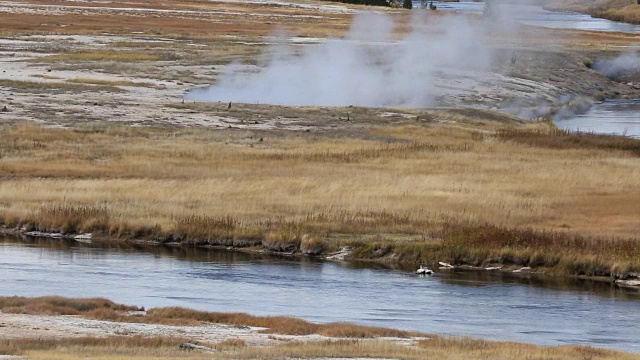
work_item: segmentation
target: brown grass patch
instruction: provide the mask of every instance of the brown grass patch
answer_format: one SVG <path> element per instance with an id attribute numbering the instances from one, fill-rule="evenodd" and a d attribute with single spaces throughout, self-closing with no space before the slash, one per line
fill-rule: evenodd
<path id="1" fill-rule="evenodd" d="M 301 251 L 314 255 L 342 244 L 327 240 L 343 234 L 365 239 L 359 255 L 366 258 L 394 253 L 406 254 L 402 261 L 418 262 L 436 255 L 454 259 L 472 259 L 502 251 L 509 256 L 547 265 L 560 263 L 552 252 L 578 258 L 599 253 L 611 256 L 610 263 L 635 263 L 630 256 L 640 228 L 635 218 L 640 215 L 632 205 L 640 200 L 639 141 L 627 138 L 568 133 L 549 128 L 547 123 L 523 124 L 512 121 L 469 120 L 470 113 L 444 113 L 454 124 L 425 123 L 370 127 L 363 138 L 291 137 L 285 135 L 247 132 L 108 126 L 50 129 L 29 125 L 6 127 L 0 131 L 0 175 L 6 178 L 0 185 L 0 219 L 5 225 L 68 233 L 95 232 L 121 239 L 140 238 L 197 245 L 260 246 L 276 251 Z M 464 237 L 502 232 L 509 236 L 480 252 L 481 245 L 446 242 L 454 228 L 460 228 Z M 515 247 L 506 240 L 531 235 L 529 244 Z M 427 241 L 400 242 L 390 245 L 397 236 Z M 367 110 L 353 108 L 353 112 L 364 118 Z M 464 254 L 464 245 L 474 249 L 471 257 Z M 573 246 L 575 238 L 590 246 Z M 295 109 L 286 108 L 288 117 L 297 114 Z M 303 110 L 320 117 L 319 110 Z M 563 246 L 548 247 L 549 240 Z M 233 111 L 247 111 L 239 104 Z"/>
<path id="2" fill-rule="evenodd" d="M 575 11 L 589 14 L 593 16 L 607 19 L 615 21 L 619 21 L 636 24 L 640 24 L 640 6 L 637 5 L 635 0 L 589 0 L 585 1 L 575 0 L 554 0 L 544 6 L 550 10 L 563 11 Z"/>
<path id="3" fill-rule="evenodd" d="M 104 52 L 97 51 L 95 52 L 89 52 L 67 53 L 36 58 L 31 61 L 37 62 L 75 62 L 80 61 L 84 62 L 107 61 L 134 62 L 157 61 L 162 60 L 162 57 L 156 54 L 152 54 L 128 52 L 108 52 L 104 51 Z"/>
<path id="4" fill-rule="evenodd" d="M 139 359 L 176 358 L 199 359 L 203 358 L 230 359 L 334 358 L 365 357 L 400 359 L 446 358 L 451 359 L 574 359 L 578 360 L 591 359 L 640 359 L 640 355 L 586 347 L 565 346 L 559 347 L 544 347 L 526 344 L 449 337 L 431 336 L 427 340 L 423 334 L 343 323 L 314 324 L 290 317 L 258 317 L 245 314 L 211 313 L 179 308 L 163 308 L 150 311 L 146 318 L 149 323 L 152 319 L 192 325 L 202 322 L 215 322 L 228 324 L 267 327 L 271 333 L 304 335 L 318 333 L 327 336 L 352 338 L 347 339 L 312 342 L 300 342 L 293 340 L 278 346 L 247 346 L 246 341 L 233 339 L 215 344 L 202 344 L 217 349 L 214 353 L 185 352 L 178 349 L 178 345 L 188 339 L 165 337 L 118 336 L 102 338 L 89 337 L 54 339 L 0 339 L 0 354 L 20 355 L 32 359 L 62 360 L 77 359 Z M 0 298 L 0 310 L 6 306 L 28 308 L 30 303 L 39 305 L 33 308 L 51 315 L 48 308 L 54 305 L 66 312 L 68 308 L 80 311 L 80 315 L 89 317 L 101 310 L 120 311 L 134 309 L 134 307 L 114 304 L 102 299 L 26 298 Z M 381 337 L 396 337 L 423 336 L 415 343 L 410 345 L 379 339 L 361 340 L 362 338 Z M 127 316 L 123 315 L 118 321 L 127 321 Z M 47 305 L 46 311 L 41 307 L 43 303 Z"/>
<path id="5" fill-rule="evenodd" d="M 581 347 L 544 347 L 517 343 L 484 341 L 464 338 L 454 338 L 436 337 L 430 340 L 421 341 L 418 346 L 408 346 L 386 341 L 355 341 L 351 340 L 331 341 L 312 343 L 294 343 L 268 348 L 245 348 L 238 351 L 219 355 L 224 358 L 247 359 L 317 358 L 367 358 L 400 359 L 436 359 L 440 358 L 453 360 L 464 359 L 480 359 L 487 360 L 510 359 L 516 360 L 535 359 L 573 359 L 577 360 L 592 359 L 636 359 L 639 355 Z"/>
<path id="6" fill-rule="evenodd" d="M 60 205 L 42 206 L 34 216 L 35 222 L 39 225 L 33 230 L 45 230 L 54 229 L 62 233 L 76 233 L 80 232 L 84 229 L 94 229 L 97 231 L 107 231 L 110 225 L 109 218 L 109 212 L 105 207 L 93 206 L 89 205 L 85 206 L 78 206 L 59 204 Z"/>
<path id="7" fill-rule="evenodd" d="M 265 332 L 272 333 L 294 335 L 303 335 L 318 334 L 333 337 L 365 338 L 384 337 L 401 337 L 422 336 L 418 333 L 378 327 L 356 325 L 349 323 L 337 323 L 321 324 L 311 323 L 301 319 L 283 316 L 263 317 L 255 316 L 243 313 L 225 313 L 205 312 L 175 307 L 150 309 L 147 316 L 153 319 L 169 319 L 174 321 L 187 322 L 195 321 L 249 326 L 266 328 Z"/>
<path id="8" fill-rule="evenodd" d="M 136 307 L 117 304 L 109 300 L 101 298 L 85 299 L 63 298 L 65 297 L 52 296 L 31 298 L 14 296 L 15 297 L 0 297 L 0 311 L 7 313 L 30 314 L 63 315 L 77 315 L 102 309 L 113 311 L 122 311 L 141 310 Z"/>
<path id="9" fill-rule="evenodd" d="M 92 91 L 122 92 L 123 90 L 115 86 L 105 85 L 96 85 L 62 82 L 49 82 L 27 81 L 0 79 L 0 86 L 24 91 L 35 90 L 65 91 L 69 92 Z"/>
<path id="10" fill-rule="evenodd" d="M 94 9 L 95 5 L 89 2 L 71 5 L 83 7 L 81 15 L 72 10 L 55 15 L 56 22 L 50 21 L 52 16 L 44 12 L 22 13 L 18 7 L 17 12 L 7 12 L 0 15 L 0 32 L 15 34 L 20 33 L 101 34 L 106 32 L 114 34 L 130 34 L 134 32 L 143 32 L 147 35 L 205 38 L 215 37 L 219 34 L 236 35 L 268 35 L 278 26 L 292 30 L 306 36 L 342 35 L 347 29 L 349 25 L 350 14 L 327 14 L 317 10 L 267 4 L 231 3 L 204 3 L 199 1 L 185 2 L 176 1 L 160 4 L 137 4 L 133 6 L 126 2 L 116 1 L 102 6 L 113 8 L 110 10 Z M 150 13 L 138 8 L 149 8 L 168 10 L 161 13 Z M 190 14 L 169 11 L 173 9 L 195 11 Z M 63 28 L 58 24 L 74 24 Z M 39 3 L 39 0 L 32 0 L 31 3 Z"/>
<path id="11" fill-rule="evenodd" d="M 12 354 L 24 355 L 31 359 L 66 360 L 85 359 L 89 356 L 93 359 L 134 359 L 141 360 L 162 358 L 209 359 L 268 359 L 303 358 L 353 358 L 422 359 L 442 358 L 454 360 L 469 359 L 495 360 L 502 359 L 525 360 L 535 359 L 560 360 L 607 360 L 611 359 L 632 360 L 640 358 L 637 354 L 624 353 L 615 351 L 573 346 L 547 347 L 507 342 L 498 342 L 460 338 L 434 337 L 419 342 L 417 346 L 408 346 L 390 341 L 376 340 L 350 340 L 307 342 L 292 342 L 276 346 L 238 346 L 234 344 L 216 344 L 215 348 L 222 351 L 212 353 L 190 352 L 179 351 L 176 346 L 184 339 L 162 338 L 112 337 L 103 339 L 91 338 L 48 340 L 23 339 L 15 340 L 0 340 L 0 352 Z"/>
<path id="12" fill-rule="evenodd" d="M 127 80 L 108 80 L 88 78 L 73 78 L 66 81 L 70 83 L 85 84 L 99 85 L 108 86 L 130 86 L 147 87 L 151 87 L 156 86 L 152 83 L 140 82 L 135 82 Z"/>
<path id="13" fill-rule="evenodd" d="M 153 354 L 161 350 L 167 351 L 174 350 L 176 354 L 174 356 L 179 354 L 176 351 L 178 344 L 187 340 L 182 338 L 127 336 L 117 336 L 108 338 L 88 337 L 57 339 L 35 339 L 31 338 L 19 339 L 0 339 L 0 354 L 13 355 L 26 355 L 32 352 L 38 353 L 43 352 L 49 352 L 54 358 L 67 351 L 78 352 L 86 354 L 94 352 L 109 352 L 115 354 L 131 351 L 130 355 L 149 353 Z"/>
<path id="14" fill-rule="evenodd" d="M 640 156 L 640 139 L 636 139 L 622 136 L 608 135 L 601 135 L 590 133 L 574 133 L 567 130 L 553 128 L 549 130 L 504 129 L 498 132 L 497 136 L 501 139 L 509 141 L 513 141 L 529 145 L 561 150 L 562 149 L 588 149 L 625 151 L 635 155 Z"/>
<path id="15" fill-rule="evenodd" d="M 50 296 L 33 298 L 17 297 L 0 297 L 0 311 L 9 313 L 59 315 L 81 315 L 88 318 L 111 321 L 179 325 L 198 325 L 204 323 L 217 323 L 244 326 L 260 327 L 265 328 L 264 332 L 291 335 L 303 335 L 318 334 L 331 337 L 366 338 L 383 337 L 407 337 L 424 335 L 419 333 L 369 326 L 363 326 L 350 323 L 340 323 L 318 324 L 292 317 L 282 316 L 255 316 L 244 313 L 227 313 L 199 311 L 180 307 L 167 307 L 150 309 L 144 315 L 139 313 L 131 315 L 126 312 L 141 310 L 137 307 L 117 304 L 105 299 L 76 299 Z"/>

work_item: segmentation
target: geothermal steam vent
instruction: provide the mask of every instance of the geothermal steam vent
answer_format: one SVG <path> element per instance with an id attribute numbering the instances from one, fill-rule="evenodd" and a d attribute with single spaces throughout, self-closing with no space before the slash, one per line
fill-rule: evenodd
<path id="1" fill-rule="evenodd" d="M 195 100 L 293 105 L 347 106 L 395 106 L 426 107 L 433 104 L 437 78 L 449 69 L 470 69 L 477 71 L 488 69 L 491 57 L 489 46 L 483 46 L 483 23 L 456 16 L 434 16 L 417 15 L 412 18 L 411 31 L 400 39 L 393 37 L 394 23 L 384 15 L 365 14 L 356 16 L 347 37 L 330 39 L 321 45 L 305 47 L 297 52 L 287 39 L 282 39 L 285 45 L 274 46 L 255 72 L 247 72 L 247 66 L 240 64 L 230 64 L 214 85 L 208 88 L 193 90 L 185 97 Z"/>

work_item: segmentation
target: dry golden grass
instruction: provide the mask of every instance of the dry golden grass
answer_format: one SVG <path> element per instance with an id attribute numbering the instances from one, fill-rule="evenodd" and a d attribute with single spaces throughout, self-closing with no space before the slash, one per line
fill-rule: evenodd
<path id="1" fill-rule="evenodd" d="M 497 135 L 500 139 L 519 142 L 532 146 L 556 149 L 579 149 L 584 148 L 625 151 L 635 155 L 640 156 L 640 142 L 636 139 L 619 136 L 606 136 L 589 133 L 573 133 L 566 130 L 554 129 L 556 128 L 542 130 L 516 129 L 511 128 L 499 131 Z"/>
<path id="2" fill-rule="evenodd" d="M 430 340 L 421 341 L 417 347 L 411 347 L 387 341 L 332 341 L 313 343 L 294 343 L 275 347 L 265 348 L 248 347 L 224 354 L 220 354 L 220 358 L 247 359 L 320 358 L 331 358 L 335 357 L 346 358 L 364 358 L 407 359 L 483 359 L 487 360 L 496 359 L 586 359 L 635 359 L 638 355 L 581 347 L 543 347 L 516 343 L 484 341 L 465 338 L 452 338 L 436 337 Z"/>
<path id="3" fill-rule="evenodd" d="M 93 52 L 89 52 L 67 53 L 47 56 L 34 59 L 31 61 L 38 62 L 84 62 L 107 61 L 132 62 L 158 61 L 163 59 L 160 55 L 152 53 L 120 52 L 118 51 L 97 51 Z"/>
<path id="4" fill-rule="evenodd" d="M 591 359 L 640 359 L 640 355 L 577 346 L 545 347 L 526 344 L 434 336 L 425 339 L 424 334 L 412 333 L 397 330 L 338 323 L 330 324 L 314 324 L 298 319 L 286 317 L 257 317 L 245 314 L 211 313 L 179 308 L 163 308 L 151 310 L 145 317 L 123 315 L 121 311 L 135 309 L 134 307 L 115 304 L 103 299 L 72 299 L 52 297 L 36 298 L 5 297 L 0 299 L 0 309 L 4 311 L 17 308 L 28 309 L 30 314 L 62 314 L 73 308 L 73 314 L 94 318 L 97 310 L 120 313 L 119 317 L 106 320 L 125 322 L 130 321 L 183 325 L 196 325 L 202 322 L 216 322 L 238 325 L 267 327 L 271 333 L 306 335 L 317 333 L 332 337 L 348 337 L 352 339 L 297 342 L 293 340 L 279 346 L 249 346 L 242 340 L 229 340 L 214 344 L 201 344 L 217 350 L 205 353 L 179 350 L 178 345 L 187 339 L 167 337 L 120 336 L 101 338 L 89 337 L 50 339 L 0 339 L 0 354 L 18 355 L 33 359 L 139 359 L 175 358 L 198 359 L 206 358 L 225 359 L 358 358 L 419 359 L 441 358 L 452 359 L 574 359 L 578 360 Z M 417 341 L 411 344 L 403 344 L 388 340 L 362 338 L 382 337 L 414 337 Z"/>
<path id="5" fill-rule="evenodd" d="M 142 309 L 136 307 L 117 304 L 105 299 L 76 299 L 51 296 L 45 297 L 28 298 L 15 296 L 13 297 L 0 297 L 0 311 L 8 313 L 57 315 L 79 315 L 93 319 L 123 322 L 146 323 L 178 325 L 199 325 L 203 323 L 218 323 L 236 325 L 260 327 L 265 328 L 264 332 L 269 333 L 293 335 L 305 335 L 318 334 L 330 337 L 352 338 L 399 337 L 405 338 L 425 335 L 419 333 L 369 326 L 364 326 L 348 323 L 339 323 L 317 324 L 296 318 L 284 316 L 255 316 L 244 313 L 230 313 L 208 312 L 176 307 L 155 308 L 148 310 L 146 314 L 136 313 L 132 315 L 127 312 Z"/>
<path id="6" fill-rule="evenodd" d="M 155 84 L 144 82 L 136 82 L 128 80 L 112 80 L 89 78 L 85 78 L 80 77 L 76 78 L 71 78 L 66 81 L 70 83 L 85 84 L 99 85 L 114 86 L 130 86 L 153 87 Z"/>
<path id="7" fill-rule="evenodd" d="M 627 215 L 625 204 L 633 204 L 638 194 L 638 166 L 634 154 L 623 151 L 603 151 L 591 148 L 553 149 L 548 146 L 522 146 L 513 139 L 499 140 L 500 135 L 483 134 L 473 129 L 447 125 L 374 129 L 373 134 L 419 143 L 383 143 L 369 140 L 268 138 L 262 144 L 251 134 L 242 135 L 235 144 L 227 138 L 237 136 L 213 131 L 119 128 L 65 130 L 23 126 L 7 128 L 0 134 L 0 173 L 6 180 L 0 185 L 3 201 L 1 210 L 5 220 L 52 219 L 57 211 L 63 218 L 90 208 L 102 209 L 99 216 L 117 222 L 128 220 L 135 225 L 159 226 L 168 231 L 178 226 L 194 227 L 228 217 L 239 221 L 221 227 L 234 228 L 270 220 L 300 220 L 315 216 L 318 222 L 348 221 L 371 217 L 380 223 L 386 216 L 393 223 L 410 225 L 405 231 L 420 233 L 420 223 L 426 227 L 444 216 L 484 223 L 562 230 L 570 228 L 580 232 L 593 220 L 586 212 L 612 219 Z M 628 223 L 621 226 L 597 229 L 599 234 L 633 236 L 638 229 Z M 576 199 L 599 199 L 597 206 L 571 207 Z M 624 195 L 628 198 L 602 206 L 600 197 Z M 91 231 L 91 226 L 80 226 L 77 231 Z M 62 226 L 54 220 L 44 227 Z"/>
<path id="8" fill-rule="evenodd" d="M 418 239 L 446 239 L 452 228 L 468 229 L 465 238 L 478 233 L 495 234 L 485 223 L 508 235 L 501 244 L 489 250 L 509 249 L 530 261 L 537 250 L 550 251 L 542 231 L 553 231 L 552 239 L 563 238 L 567 248 L 577 240 L 601 244 L 573 249 L 567 254 L 614 256 L 610 262 L 636 262 L 633 240 L 640 229 L 637 204 L 640 199 L 640 169 L 637 140 L 560 133 L 544 129 L 544 124 L 519 125 L 485 122 L 467 123 L 459 116 L 459 123 L 372 127 L 362 139 L 283 136 L 245 132 L 105 126 L 70 129 L 48 129 L 31 125 L 7 127 L 0 132 L 0 175 L 6 179 L 0 184 L 0 219 L 7 225 L 70 233 L 92 231 L 123 238 L 153 238 L 158 240 L 245 246 L 262 245 L 275 250 L 296 250 L 303 244 L 332 248 L 324 239 L 334 234 L 368 235 L 405 234 Z M 510 238 L 526 234 L 512 229 L 531 229 L 535 241 L 516 248 L 509 246 Z M 419 262 L 421 251 L 409 251 L 405 259 Z M 419 246 L 433 251 L 432 241 Z M 549 265 L 560 263 L 555 260 L 543 262 Z M 370 140 L 370 135 L 386 140 Z"/>
<path id="9" fill-rule="evenodd" d="M 553 0 L 544 7 L 551 9 L 562 11 L 574 11 L 591 14 L 592 16 L 604 18 L 616 21 L 620 21 L 637 24 L 640 24 L 640 7 L 635 0 L 574 0 Z"/>
<path id="10" fill-rule="evenodd" d="M 167 358 L 184 357 L 184 352 L 177 351 L 177 346 L 187 339 L 159 337 L 149 338 L 137 336 L 119 336 L 106 338 L 88 337 L 61 339 L 35 339 L 31 338 L 21 339 L 0 339 L 0 354 L 19 355 L 24 355 L 31 359 L 40 358 L 54 359 L 95 358 L 134 358 L 138 359 L 157 358 Z M 190 358 L 197 359 L 203 358 L 204 354 L 192 353 Z"/>
<path id="11" fill-rule="evenodd" d="M 636 4 L 631 4 L 633 5 L 628 5 L 621 8 L 613 9 L 602 10 L 600 11 L 596 10 L 591 13 L 597 17 L 601 17 L 615 21 L 619 21 L 636 24 L 640 24 L 640 7 Z"/>
<path id="12" fill-rule="evenodd" d="M 120 92 L 123 90 L 115 86 L 102 84 L 98 85 L 82 84 L 78 83 L 58 82 L 23 81 L 19 80 L 12 80 L 0 79 L 0 85 L 14 89 L 18 91 L 41 90 L 45 89 L 49 91 L 66 91 L 70 92 L 91 91 L 99 91 Z"/>
<path id="13" fill-rule="evenodd" d="M 420 341 L 415 347 L 382 340 L 350 340 L 307 342 L 293 342 L 277 346 L 244 346 L 240 344 L 212 344 L 215 348 L 223 351 L 210 353 L 178 351 L 177 346 L 182 340 L 166 338 L 113 337 L 104 339 L 91 338 L 48 340 L 21 339 L 17 340 L 0 340 L 0 352 L 24 355 L 30 359 L 64 360 L 87 359 L 132 359 L 141 360 L 163 358 L 202 359 L 245 359 L 352 358 L 419 359 L 428 359 L 441 358 L 455 360 L 461 359 L 496 360 L 508 359 L 513 360 L 537 359 L 544 360 L 605 360 L 609 359 L 630 360 L 640 358 L 637 354 L 626 353 L 583 347 L 568 346 L 558 347 L 544 347 L 517 343 L 484 341 L 465 338 L 455 338 L 435 337 L 429 340 Z"/>
<path id="14" fill-rule="evenodd" d="M 0 297 L 0 310 L 6 313 L 37 314 L 58 315 L 77 315 L 82 314 L 100 309 L 107 309 L 113 311 L 122 311 L 141 310 L 135 307 L 116 304 L 109 300 L 100 298 L 86 299 L 76 299 L 53 296 L 30 298 L 14 296 L 15 297 Z"/>
<path id="15" fill-rule="evenodd" d="M 260 317 L 242 313 L 224 313 L 206 312 L 176 307 L 149 309 L 147 316 L 151 322 L 170 322 L 174 321 L 187 323 L 202 322 L 219 323 L 267 328 L 266 333 L 272 333 L 294 335 L 303 335 L 318 334 L 331 337 L 358 338 L 393 337 L 403 337 L 421 336 L 425 334 L 370 326 L 364 326 L 348 323 L 338 323 L 318 324 L 295 318 L 283 316 Z"/>
<path id="16" fill-rule="evenodd" d="M 342 35 L 347 31 L 351 14 L 330 13 L 326 14 L 311 7 L 307 8 L 274 4 L 221 2 L 208 3 L 196 1 L 169 1 L 161 3 L 155 2 L 134 4 L 124 1 L 115 1 L 98 6 L 94 3 L 88 2 L 60 5 L 82 6 L 84 11 L 80 14 L 74 8 L 65 13 L 56 14 L 56 22 L 47 21 L 51 15 L 44 12 L 0 12 L 0 33 L 9 34 L 29 33 L 82 34 L 90 34 L 143 32 L 147 35 L 173 36 L 180 37 L 187 36 L 197 39 L 216 37 L 220 34 L 233 35 L 266 35 L 283 28 L 293 31 L 302 36 L 318 37 Z M 153 9 L 166 10 L 161 14 L 148 12 L 143 9 Z M 47 1 L 32 0 L 28 3 L 49 5 Z M 193 11 L 192 15 L 169 10 Z M 361 6 L 340 5 L 347 8 L 365 8 Z M 62 27 L 57 24 L 74 24 L 69 27 Z M 113 8 L 110 12 L 99 8 Z M 315 2 L 306 2 L 305 5 L 313 5 Z"/>
<path id="17" fill-rule="evenodd" d="M 214 353 L 187 352 L 178 350 L 178 345 L 187 339 L 164 337 L 148 338 L 136 336 L 96 338 L 90 337 L 54 339 L 0 339 L 0 354 L 21 355 L 31 359 L 140 359 L 165 358 L 275 359 L 294 358 L 371 357 L 397 359 L 445 358 L 452 359 L 640 359 L 640 355 L 582 347 L 543 347 L 525 344 L 433 336 L 410 346 L 383 340 L 357 340 L 364 338 L 391 337 L 413 337 L 426 335 L 396 330 L 340 323 L 326 324 L 315 324 L 291 317 L 258 317 L 245 314 L 215 313 L 197 311 L 181 308 L 167 308 L 153 309 L 145 316 L 124 315 L 123 311 L 137 309 L 134 307 L 116 304 L 104 299 L 72 299 L 56 297 L 30 298 L 14 297 L 0 297 L 0 311 L 54 315 L 67 314 L 80 315 L 91 318 L 99 318 L 101 313 L 117 314 L 105 320 L 125 322 L 143 322 L 182 325 L 196 325 L 205 322 L 264 327 L 271 333 L 298 335 L 319 334 L 331 337 L 347 337 L 352 339 L 311 342 L 291 342 L 278 346 L 247 346 L 243 340 L 230 340 L 215 344 L 202 344 L 217 349 Z"/>

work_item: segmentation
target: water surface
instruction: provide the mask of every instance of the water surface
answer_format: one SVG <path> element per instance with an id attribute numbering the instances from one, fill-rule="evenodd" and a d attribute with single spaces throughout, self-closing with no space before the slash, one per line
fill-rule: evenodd
<path id="1" fill-rule="evenodd" d="M 622 100 L 613 100 L 595 104 L 586 114 L 581 114 L 569 119 L 564 119 L 556 120 L 556 124 L 561 128 L 576 132 L 598 133 L 601 134 L 622 135 L 636 138 L 640 138 L 640 101 Z"/>
<path id="2" fill-rule="evenodd" d="M 566 29 L 596 31 L 636 33 L 640 33 L 640 25 L 629 24 L 600 18 L 591 17 L 590 15 L 572 12 L 557 12 L 545 10 L 540 6 L 535 5 L 513 4 L 502 4 L 498 6 L 505 19 L 515 21 L 527 25 L 558 29 Z M 459 2 L 445 2 L 433 1 L 439 10 L 472 13 L 482 13 L 485 5 L 484 2 L 463 1 Z M 414 7 L 420 7 L 420 1 L 414 2 Z"/>
<path id="3" fill-rule="evenodd" d="M 502 274 L 478 273 L 440 273 L 432 277 L 419 277 L 407 271 L 287 258 L 262 257 L 230 252 L 175 249 L 159 249 L 149 252 L 129 248 L 101 249 L 57 241 L 41 240 L 29 243 L 0 240 L 0 272 L 4 275 L 0 295 L 59 295 L 75 297 L 105 297 L 121 303 L 150 307 L 165 306 L 182 306 L 211 311 L 238 311 L 261 315 L 293 315 L 317 322 L 345 321 L 418 331 L 494 339 L 519 341 L 548 345 L 581 344 L 639 352 L 638 329 L 640 322 L 640 300 L 638 293 L 617 290 L 610 285 L 590 282 L 547 282 L 543 280 L 509 277 Z"/>

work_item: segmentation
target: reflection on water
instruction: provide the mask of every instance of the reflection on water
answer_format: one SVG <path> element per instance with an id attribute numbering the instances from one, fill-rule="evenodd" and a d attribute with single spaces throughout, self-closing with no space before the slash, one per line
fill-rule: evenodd
<path id="1" fill-rule="evenodd" d="M 3 279 L 0 295 L 25 295 L 101 296 L 123 303 L 148 307 L 167 306 L 182 306 L 212 311 L 238 311 L 264 315 L 292 315 L 319 322 L 346 321 L 427 332 L 529 342 L 548 345 L 583 344 L 640 352 L 636 334 L 640 316 L 640 302 L 638 293 L 617 290 L 608 284 L 535 278 L 522 278 L 500 273 L 476 272 L 455 272 L 439 273 L 432 277 L 419 277 L 408 271 L 356 263 L 339 264 L 299 258 L 252 255 L 234 252 L 161 247 L 121 246 L 97 248 L 66 241 L 39 239 L 22 242 L 7 239 L 0 242 L 0 269 Z"/>
<path id="2" fill-rule="evenodd" d="M 443 11 L 451 11 L 465 13 L 482 13 L 485 5 L 484 2 L 463 1 L 459 2 L 447 2 L 433 1 L 434 5 L 436 5 L 437 9 Z M 413 1 L 414 9 L 420 10 L 420 1 Z M 428 4 L 431 2 L 430 0 L 425 3 Z"/>
<path id="3" fill-rule="evenodd" d="M 544 10 L 541 6 L 534 5 L 514 4 L 500 4 L 500 13 L 505 14 L 505 19 L 518 22 L 527 25 L 558 29 L 566 29 L 598 31 L 640 33 L 640 26 L 598 18 L 594 18 L 589 15 L 571 12 L 556 12 Z M 445 2 L 433 1 L 439 10 L 460 12 L 467 13 L 482 13 L 484 9 L 484 2 L 463 1 L 457 2 Z M 418 9 L 420 5 L 420 1 L 414 1 L 414 8 Z"/>
<path id="4" fill-rule="evenodd" d="M 598 18 L 591 17 L 590 15 L 570 12 L 555 12 L 544 10 L 540 6 L 530 5 L 502 5 L 509 8 L 508 13 L 514 15 L 514 20 L 528 25 L 559 29 L 567 29 L 597 31 L 619 32 L 640 33 L 640 26 Z"/>
<path id="5" fill-rule="evenodd" d="M 97 244 L 85 244 L 70 240 L 27 237 L 17 243 L 36 247 L 62 250 L 79 249 L 84 249 L 86 253 L 68 252 L 60 253 L 61 257 L 71 259 L 81 257 L 89 259 L 106 258 L 109 253 L 101 250 L 108 250 L 134 254 L 139 253 L 152 255 L 156 258 L 168 258 L 193 262 L 229 264 L 251 262 L 256 264 L 298 267 L 312 267 L 323 262 L 317 259 L 306 257 L 278 256 L 269 254 L 249 253 L 220 249 L 214 250 L 192 247 L 153 246 L 141 244 L 109 243 Z M 640 295 L 637 290 L 628 288 L 620 288 L 613 283 L 586 279 L 540 276 L 533 274 L 523 276 L 497 271 L 479 271 L 457 269 L 440 272 L 439 277 L 442 282 L 462 286 L 483 286 L 488 283 L 499 283 L 525 285 L 559 290 L 578 291 L 584 291 L 604 296 L 621 297 L 631 299 L 640 299 Z M 389 271 L 397 270 L 408 272 L 415 270 L 411 265 L 360 261 L 341 262 L 343 267 L 351 269 Z M 16 239 L 7 238 L 2 241 L 16 243 Z"/>
<path id="6" fill-rule="evenodd" d="M 587 113 L 579 115 L 569 119 L 556 120 L 556 124 L 560 127 L 572 131 L 606 134 L 623 135 L 636 138 L 640 138 L 640 101 L 624 100 L 612 100 L 594 105 Z"/>

